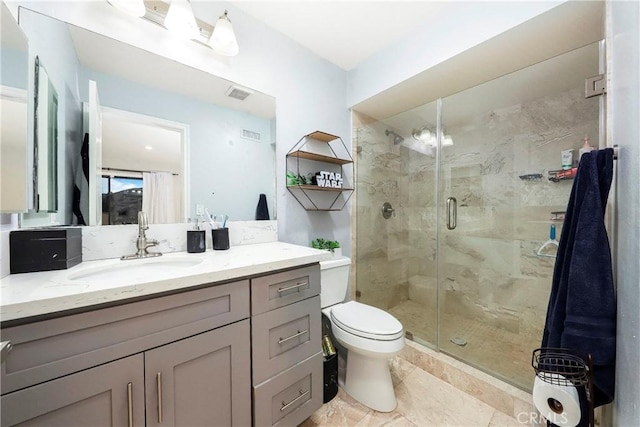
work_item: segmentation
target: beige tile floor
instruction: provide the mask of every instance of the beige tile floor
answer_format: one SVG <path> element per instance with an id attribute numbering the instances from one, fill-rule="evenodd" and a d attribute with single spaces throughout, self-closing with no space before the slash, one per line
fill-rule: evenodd
<path id="1" fill-rule="evenodd" d="M 442 323 L 441 338 L 441 350 L 469 364 L 479 367 L 497 377 L 522 389 L 530 391 L 533 384 L 533 377 L 531 365 L 531 352 L 540 345 L 541 336 L 532 336 L 515 333 L 463 317 L 445 313 Z M 435 312 L 424 305 L 410 300 L 406 300 L 387 310 L 401 321 L 406 330 L 412 332 L 414 337 L 431 343 L 435 342 Z M 452 337 L 459 337 L 467 340 L 467 345 L 461 347 L 449 342 Z"/>
<path id="2" fill-rule="evenodd" d="M 333 427 L 358 426 L 395 426 L 418 427 L 440 426 L 479 427 L 521 427 L 526 425 L 421 369 L 401 358 L 397 357 L 390 362 L 391 371 L 398 404 L 397 408 L 392 413 L 382 413 L 369 409 L 349 396 L 340 389 L 338 395 L 330 402 L 324 405 L 302 424 L 301 427 L 329 426 Z"/>

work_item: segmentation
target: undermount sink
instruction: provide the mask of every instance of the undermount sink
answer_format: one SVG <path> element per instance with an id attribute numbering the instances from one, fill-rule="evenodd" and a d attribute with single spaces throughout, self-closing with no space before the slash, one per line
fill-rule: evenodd
<path id="1" fill-rule="evenodd" d="M 159 257 L 159 258 L 123 261 L 120 263 L 94 267 L 90 267 L 68 274 L 66 278 L 72 282 L 111 283 L 115 281 L 130 283 L 145 281 L 149 279 L 158 279 L 180 275 L 184 270 L 201 264 L 204 260 L 190 257 L 176 258 Z"/>

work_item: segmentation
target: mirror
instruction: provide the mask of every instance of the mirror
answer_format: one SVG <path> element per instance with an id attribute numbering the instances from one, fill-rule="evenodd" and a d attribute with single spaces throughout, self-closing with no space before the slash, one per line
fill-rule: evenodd
<path id="1" fill-rule="evenodd" d="M 31 51 L 44 64 L 59 96 L 59 208 L 55 218 L 60 224 L 77 223 L 78 216 L 72 212 L 102 204 L 102 215 L 86 224 L 128 223 L 138 217 L 129 214 L 141 203 L 137 194 L 152 194 L 143 184 L 143 173 L 164 172 L 173 184 L 173 203 L 162 197 L 154 209 L 162 210 L 174 204 L 174 219 L 149 222 L 183 222 L 205 207 L 214 215 L 227 214 L 231 220 L 254 220 L 260 194 L 266 195 L 272 220 L 275 212 L 275 100 L 271 97 L 184 65 L 27 9 L 20 8 L 20 24 L 28 37 Z M 89 81 L 96 83 L 99 104 L 101 135 L 89 131 Z M 85 138 L 100 137 L 102 152 L 89 156 L 83 149 Z M 23 216 L 23 225 L 32 225 L 37 215 L 30 213 Z M 92 167 L 83 167 L 88 156 Z M 96 182 L 101 190 L 96 199 Z M 235 95 L 246 95 L 246 99 L 240 100 Z M 96 165 L 98 158 L 102 158 L 101 165 Z"/>
<path id="2" fill-rule="evenodd" d="M 34 140 L 33 182 L 35 190 L 33 204 L 37 212 L 56 212 L 58 208 L 58 177 L 57 173 L 58 157 L 58 96 L 45 68 L 35 56 L 35 89 Z"/>
<path id="3" fill-rule="evenodd" d="M 27 120 L 28 110 L 28 47 L 27 38 L 16 23 L 4 2 L 0 5 L 2 9 L 0 15 L 1 22 L 0 31 L 0 112 L 0 169 L 3 173 L 0 177 L 0 213 L 9 213 L 26 212 L 29 207 L 29 180 L 26 171 L 30 169 L 29 165 Z"/>

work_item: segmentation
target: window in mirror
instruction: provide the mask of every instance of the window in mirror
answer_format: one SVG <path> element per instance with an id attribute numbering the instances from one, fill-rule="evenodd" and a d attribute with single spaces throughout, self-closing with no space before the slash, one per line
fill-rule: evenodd
<path id="1" fill-rule="evenodd" d="M 137 213 L 142 210 L 142 196 L 143 182 L 142 178 L 102 175 L 102 225 L 137 224 Z"/>

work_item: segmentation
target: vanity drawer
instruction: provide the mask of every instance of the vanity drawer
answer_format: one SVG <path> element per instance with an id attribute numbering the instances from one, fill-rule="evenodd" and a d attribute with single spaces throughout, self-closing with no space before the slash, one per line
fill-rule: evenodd
<path id="1" fill-rule="evenodd" d="M 240 281 L 92 311 L 8 328 L 2 330 L 2 340 L 11 342 L 12 348 L 2 366 L 0 381 L 3 394 L 69 374 L 238 321 L 249 317 L 249 281 Z"/>
<path id="2" fill-rule="evenodd" d="M 316 295 L 320 294 L 320 269 L 319 264 L 257 278 L 251 280 L 251 300 L 252 314 L 254 315 L 266 312 L 286 305 L 291 304 Z"/>
<path id="3" fill-rule="evenodd" d="M 285 426 L 298 425 L 323 405 L 323 353 L 319 353 L 265 382 L 254 388 L 254 426 Z"/>
<path id="4" fill-rule="evenodd" d="M 320 296 L 312 298 L 253 317 L 252 322 L 253 376 L 254 384 L 258 384 L 280 372 L 294 365 L 299 361 L 304 360 L 321 350 L 321 325 Z"/>

